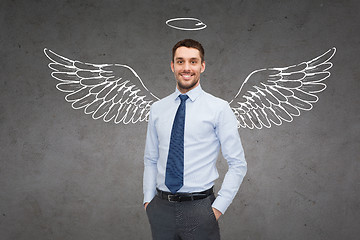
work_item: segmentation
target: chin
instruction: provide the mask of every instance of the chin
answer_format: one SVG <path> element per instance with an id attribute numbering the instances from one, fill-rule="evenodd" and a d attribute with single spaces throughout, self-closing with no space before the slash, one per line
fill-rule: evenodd
<path id="1" fill-rule="evenodd" d="M 197 86 L 198 82 L 194 82 L 196 83 L 180 84 L 182 83 L 178 84 L 180 86 L 178 87 L 182 89 L 189 90 L 195 88 Z"/>

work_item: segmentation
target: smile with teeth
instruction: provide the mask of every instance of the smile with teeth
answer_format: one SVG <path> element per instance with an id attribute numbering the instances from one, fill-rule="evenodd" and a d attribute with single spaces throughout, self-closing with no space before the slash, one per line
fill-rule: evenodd
<path id="1" fill-rule="evenodd" d="M 194 74 L 188 73 L 180 73 L 180 74 L 182 77 L 183 78 L 186 80 L 191 78 Z"/>

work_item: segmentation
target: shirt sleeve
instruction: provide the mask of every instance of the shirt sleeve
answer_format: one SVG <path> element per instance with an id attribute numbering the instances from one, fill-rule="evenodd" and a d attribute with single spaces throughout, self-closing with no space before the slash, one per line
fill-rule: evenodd
<path id="1" fill-rule="evenodd" d="M 143 184 L 143 188 L 144 198 L 143 203 L 150 202 L 156 194 L 156 188 L 157 166 L 157 161 L 159 156 L 157 132 L 153 118 L 153 113 L 152 106 L 150 111 L 150 115 L 147 130 L 146 143 L 144 157 L 144 167 Z"/>
<path id="2" fill-rule="evenodd" d="M 229 105 L 226 103 L 222 111 L 219 115 L 218 119 L 218 123 L 216 127 L 216 133 L 219 139 L 221 145 L 221 149 L 223 156 L 226 160 L 228 164 L 228 170 L 225 176 L 220 190 L 216 199 L 213 203 L 212 206 L 224 214 L 226 210 L 229 206 L 233 200 L 242 182 L 247 170 L 247 165 L 237 126 L 237 121 L 235 116 Z"/>

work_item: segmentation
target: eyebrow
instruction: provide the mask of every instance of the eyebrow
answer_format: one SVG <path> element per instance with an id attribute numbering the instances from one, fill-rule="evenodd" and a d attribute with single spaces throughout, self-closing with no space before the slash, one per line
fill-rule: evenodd
<path id="1" fill-rule="evenodd" d="M 182 57 L 179 57 L 175 58 L 175 60 L 184 60 L 184 58 Z M 191 58 L 189 59 L 191 60 L 199 60 L 199 58 L 195 57 Z"/>

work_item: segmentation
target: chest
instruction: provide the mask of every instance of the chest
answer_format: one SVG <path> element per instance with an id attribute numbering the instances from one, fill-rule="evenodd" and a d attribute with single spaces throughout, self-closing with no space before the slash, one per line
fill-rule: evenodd
<path id="1" fill-rule="evenodd" d="M 200 142 L 212 138 L 216 137 L 215 131 L 217 124 L 217 114 L 216 109 L 211 108 L 211 106 L 207 106 L 202 104 L 190 102 L 186 104 L 185 120 L 184 137 L 185 143 Z M 160 112 L 155 120 L 155 124 L 157 132 L 158 138 L 160 144 L 167 144 L 170 138 L 174 120 L 178 106 L 174 104 L 174 106 L 164 109 Z"/>

